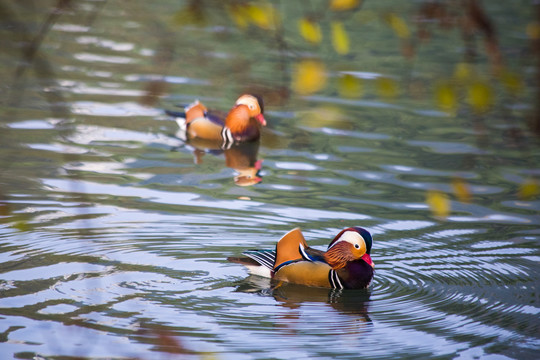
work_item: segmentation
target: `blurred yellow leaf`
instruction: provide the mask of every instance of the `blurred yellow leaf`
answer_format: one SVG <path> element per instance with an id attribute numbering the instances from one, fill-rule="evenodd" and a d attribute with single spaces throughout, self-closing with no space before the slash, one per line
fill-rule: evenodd
<path id="1" fill-rule="evenodd" d="M 523 90 L 524 87 L 523 80 L 518 74 L 508 71 L 504 71 L 501 75 L 500 79 L 506 90 L 511 94 L 515 96 L 520 94 Z"/>
<path id="2" fill-rule="evenodd" d="M 344 55 L 349 52 L 349 38 L 342 22 L 335 21 L 331 23 L 332 40 L 332 44 L 335 50 L 339 54 Z"/>
<path id="3" fill-rule="evenodd" d="M 341 96 L 346 97 L 352 98 L 361 96 L 362 90 L 362 80 L 349 74 L 345 74 L 339 78 L 338 83 L 338 89 Z"/>
<path id="4" fill-rule="evenodd" d="M 454 193 L 458 199 L 460 201 L 464 203 L 470 203 L 471 201 L 471 196 L 470 189 L 468 185 L 465 181 L 464 179 L 457 177 L 452 179 L 452 188 Z"/>
<path id="5" fill-rule="evenodd" d="M 538 182 L 532 179 L 528 179 L 520 186 L 518 195 L 520 199 L 525 200 L 530 200 L 535 198 L 539 196 L 540 194 L 540 188 Z"/>
<path id="6" fill-rule="evenodd" d="M 384 16 L 384 19 L 394 31 L 398 37 L 403 38 L 401 39 L 406 39 L 410 37 L 410 31 L 408 26 L 404 20 L 399 16 L 393 13 L 389 13 Z"/>
<path id="7" fill-rule="evenodd" d="M 526 32 L 529 38 L 533 40 L 536 40 L 540 38 L 540 24 L 537 22 L 531 22 L 533 23 L 529 23 L 526 28 Z"/>
<path id="8" fill-rule="evenodd" d="M 435 96 L 436 102 L 439 107 L 445 111 L 452 112 L 450 113 L 455 113 L 458 103 L 458 99 L 456 89 L 454 85 L 449 82 L 440 82 L 436 87 L 435 92 Z"/>
<path id="9" fill-rule="evenodd" d="M 305 40 L 312 43 L 317 44 L 321 42 L 322 36 L 321 30 L 319 24 L 313 21 L 306 18 L 300 19 L 298 24 L 300 33 Z"/>
<path id="10" fill-rule="evenodd" d="M 0 202 L 0 216 L 8 216 L 10 213 L 10 207 L 9 209 L 8 204 L 5 204 Z"/>
<path id="11" fill-rule="evenodd" d="M 459 81 L 461 82 L 465 82 L 469 81 L 472 75 L 472 70 L 470 65 L 466 63 L 458 63 L 455 68 L 454 73 L 454 78 Z"/>
<path id="12" fill-rule="evenodd" d="M 316 60 L 303 60 L 296 65 L 294 70 L 292 88 L 298 93 L 304 95 L 313 93 L 319 91 L 325 86 L 327 79 L 326 70 L 324 64 Z"/>
<path id="13" fill-rule="evenodd" d="M 394 98 L 397 96 L 399 89 L 398 85 L 396 81 L 390 78 L 384 77 L 379 77 L 376 81 L 376 85 L 378 92 L 381 97 L 388 98 Z"/>
<path id="14" fill-rule="evenodd" d="M 330 127 L 334 128 L 345 129 L 350 129 L 350 123 L 343 112 L 342 109 L 336 106 L 320 106 L 301 113 L 300 114 L 299 124 L 314 128 Z"/>
<path id="15" fill-rule="evenodd" d="M 474 111 L 479 113 L 487 111 L 492 106 L 493 102 L 493 92 L 491 86 L 485 82 L 481 81 L 473 81 L 468 87 L 468 102 L 472 107 Z"/>
<path id="16" fill-rule="evenodd" d="M 247 6 L 246 10 L 249 17 L 254 24 L 261 28 L 266 30 L 270 30 L 274 28 L 276 20 L 278 15 L 274 7 L 269 3 L 262 3 L 257 5 L 253 4 Z"/>
<path id="17" fill-rule="evenodd" d="M 248 27 L 249 23 L 249 15 L 246 6 L 238 5 L 231 5 L 233 6 L 228 6 L 227 9 L 228 13 L 231 18 L 239 28 L 244 29 Z"/>
<path id="18" fill-rule="evenodd" d="M 359 5 L 361 1 L 359 0 L 330 0 L 330 9 L 336 11 L 341 11 L 353 9 Z"/>
<path id="19" fill-rule="evenodd" d="M 440 191 L 436 190 L 429 190 L 427 193 L 426 202 L 429 206 L 431 211 L 435 216 L 440 217 L 447 217 L 450 212 L 451 204 L 446 194 Z"/>
<path id="20" fill-rule="evenodd" d="M 197 25 L 201 26 L 205 25 L 207 20 L 204 11 L 204 7 L 200 3 L 194 2 L 188 5 L 182 9 L 174 13 L 173 18 L 173 22 L 178 25 L 182 26 L 187 25 Z"/>
<path id="21" fill-rule="evenodd" d="M 20 231 L 29 231 L 30 229 L 30 225 L 25 221 L 19 221 L 13 225 L 13 229 L 14 228 Z"/>

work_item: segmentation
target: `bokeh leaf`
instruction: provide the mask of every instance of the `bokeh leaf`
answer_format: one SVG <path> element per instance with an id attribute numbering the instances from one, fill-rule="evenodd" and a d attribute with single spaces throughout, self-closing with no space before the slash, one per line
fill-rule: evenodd
<path id="1" fill-rule="evenodd" d="M 468 85 L 468 101 L 471 106 L 475 112 L 480 113 L 486 112 L 493 104 L 494 98 L 493 91 L 490 85 L 482 80 L 477 80 Z"/>
<path id="2" fill-rule="evenodd" d="M 298 94 L 305 95 L 314 93 L 320 90 L 325 86 L 327 79 L 326 69 L 323 63 L 317 60 L 308 59 L 310 60 L 303 60 L 296 65 L 293 74 L 292 87 Z"/>
<path id="3" fill-rule="evenodd" d="M 445 111 L 452 113 L 455 113 L 457 108 L 458 102 L 458 98 L 456 88 L 450 81 L 445 81 L 438 84 L 435 89 L 435 97 L 438 107 Z"/>
<path id="4" fill-rule="evenodd" d="M 500 76 L 501 82 L 507 91 L 512 95 L 516 96 L 523 92 L 524 86 L 523 80 L 519 74 L 513 72 L 507 71 L 503 71 Z"/>
<path id="5" fill-rule="evenodd" d="M 311 43 L 317 44 L 321 42 L 322 38 L 321 28 L 320 28 L 319 24 L 307 18 L 300 19 L 298 24 L 300 33 L 303 38 L 307 41 Z"/>
<path id="6" fill-rule="evenodd" d="M 538 182 L 533 179 L 528 179 L 520 186 L 518 194 L 519 198 L 523 200 L 531 200 L 539 196 L 540 194 L 540 187 L 538 183 Z"/>
<path id="7" fill-rule="evenodd" d="M 376 83 L 377 90 L 380 96 L 384 98 L 390 99 L 396 97 L 399 91 L 399 87 L 396 81 L 393 79 L 386 77 L 381 77 L 377 78 Z"/>
<path id="8" fill-rule="evenodd" d="M 471 198 L 472 198 L 469 186 L 465 181 L 464 179 L 459 177 L 456 177 L 452 179 L 452 189 L 454 193 L 460 202 L 467 203 L 471 203 Z"/>
<path id="9" fill-rule="evenodd" d="M 466 63 L 458 63 L 455 68 L 454 73 L 454 78 L 458 81 L 462 83 L 468 82 L 471 79 L 472 75 L 472 70 L 470 65 Z"/>
<path id="10" fill-rule="evenodd" d="M 433 215 L 444 218 L 448 216 L 450 212 L 451 206 L 450 200 L 446 194 L 440 191 L 436 190 L 428 190 L 426 198 L 426 203 L 428 204 Z"/>
<path id="11" fill-rule="evenodd" d="M 31 228 L 29 224 L 25 221 L 20 221 L 13 224 L 13 228 L 14 228 L 22 232 L 29 231 Z"/>
<path id="12" fill-rule="evenodd" d="M 299 123 L 305 126 L 313 128 L 318 128 L 329 127 L 341 129 L 350 129 L 351 125 L 344 113 L 342 109 L 336 106 L 327 105 L 325 106 L 319 106 L 309 110 L 301 112 L 300 115 Z"/>
<path id="13" fill-rule="evenodd" d="M 192 2 L 185 7 L 173 14 L 173 22 L 178 25 L 182 26 L 189 25 L 193 25 L 204 26 L 207 22 L 207 18 L 204 10 L 204 6 L 199 2 Z"/>
<path id="14" fill-rule="evenodd" d="M 348 74 L 345 74 L 339 78 L 338 83 L 338 88 L 340 95 L 344 97 L 353 98 L 360 97 L 362 94 L 362 80 L 352 75 Z"/>
<path id="15" fill-rule="evenodd" d="M 246 6 L 238 5 L 227 6 L 227 11 L 230 17 L 234 22 L 237 26 L 238 28 L 242 29 L 246 29 L 248 26 L 250 21 L 248 11 Z"/>
<path id="16" fill-rule="evenodd" d="M 332 44 L 336 52 L 341 55 L 345 55 L 349 52 L 350 44 L 349 38 L 347 33 L 342 22 L 335 21 L 331 23 Z"/>
<path id="17" fill-rule="evenodd" d="M 268 3 L 262 3 L 260 4 L 252 4 L 247 6 L 246 10 L 249 17 L 252 22 L 259 27 L 263 29 L 268 30 L 274 29 L 278 14 L 272 4 Z"/>
<path id="18" fill-rule="evenodd" d="M 411 34 L 408 26 L 404 20 L 399 16 L 394 13 L 389 13 L 384 16 L 384 19 L 393 30 L 398 37 L 403 39 L 407 39 L 410 38 Z"/>
<path id="19" fill-rule="evenodd" d="M 526 28 L 526 32 L 529 38 L 533 40 L 535 40 L 540 39 L 540 23 L 536 22 L 531 22 L 533 23 L 529 23 Z"/>
<path id="20" fill-rule="evenodd" d="M 330 3 L 330 9 L 336 11 L 344 11 L 353 9 L 360 5 L 361 1 L 359 0 L 331 0 Z"/>

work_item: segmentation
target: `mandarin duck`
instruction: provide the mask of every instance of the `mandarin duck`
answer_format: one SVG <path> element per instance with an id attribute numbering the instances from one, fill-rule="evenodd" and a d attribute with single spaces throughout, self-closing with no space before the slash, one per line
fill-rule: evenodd
<path id="1" fill-rule="evenodd" d="M 228 260 L 246 266 L 251 274 L 267 277 L 275 280 L 318 287 L 356 289 L 368 288 L 374 273 L 374 264 L 370 256 L 372 244 L 372 237 L 368 231 L 360 227 L 349 227 L 338 233 L 328 246 L 326 251 L 316 250 L 308 246 L 299 228 L 293 229 L 279 240 L 274 250 L 250 250 L 242 253 L 247 257 L 229 257 Z"/>
<path id="2" fill-rule="evenodd" d="M 254 141 L 260 139 L 260 126 L 266 126 L 266 121 L 263 114 L 264 110 L 262 98 L 256 95 L 244 94 L 237 99 L 234 106 L 225 117 L 221 116 L 217 113 L 209 112 L 207 108 L 197 100 L 185 108 L 185 113 L 166 111 L 167 114 L 175 117 L 180 129 L 178 136 L 183 140 L 197 139 L 202 139 L 215 142 L 220 142 L 222 148 L 227 148 L 236 143 Z"/>

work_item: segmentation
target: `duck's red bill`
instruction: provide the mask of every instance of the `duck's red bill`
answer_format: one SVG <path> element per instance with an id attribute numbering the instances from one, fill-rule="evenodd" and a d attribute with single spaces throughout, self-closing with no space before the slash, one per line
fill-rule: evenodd
<path id="1" fill-rule="evenodd" d="M 374 268 L 374 263 L 371 258 L 369 254 L 368 255 L 367 253 L 362 256 L 362 259 L 366 262 L 371 266 Z"/>
<path id="2" fill-rule="evenodd" d="M 254 117 L 260 122 L 262 126 L 266 126 L 266 121 L 263 115 L 264 114 L 260 114 Z"/>

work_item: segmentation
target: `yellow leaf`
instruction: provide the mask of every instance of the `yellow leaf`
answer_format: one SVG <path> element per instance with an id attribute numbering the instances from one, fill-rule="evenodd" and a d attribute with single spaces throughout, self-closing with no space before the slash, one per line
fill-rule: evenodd
<path id="1" fill-rule="evenodd" d="M 327 105 L 327 106 L 317 107 L 300 113 L 299 123 L 305 126 L 315 128 L 329 127 L 341 129 L 350 129 L 350 123 L 340 107 Z"/>
<path id="2" fill-rule="evenodd" d="M 487 111 L 492 106 L 493 102 L 493 93 L 490 85 L 482 81 L 475 81 L 469 85 L 468 90 L 468 101 L 471 106 L 475 112 L 481 113 Z"/>
<path id="3" fill-rule="evenodd" d="M 506 90 L 511 94 L 515 96 L 520 94 L 523 90 L 524 85 L 523 80 L 518 74 L 508 71 L 504 71 L 501 75 L 500 79 Z"/>
<path id="4" fill-rule="evenodd" d="M 429 206 L 431 211 L 435 216 L 440 217 L 447 217 L 450 212 L 451 205 L 447 195 L 441 191 L 435 190 L 429 190 L 427 193 L 426 201 Z"/>
<path id="5" fill-rule="evenodd" d="M 540 37 L 540 24 L 537 22 L 533 22 L 529 24 L 528 24 L 526 28 L 526 32 L 530 39 L 535 40 L 539 39 Z"/>
<path id="6" fill-rule="evenodd" d="M 8 216 L 10 213 L 10 207 L 9 209 L 8 204 L 2 203 L 0 201 L 0 216 Z"/>
<path id="7" fill-rule="evenodd" d="M 349 52 L 349 38 L 342 22 L 333 21 L 331 25 L 332 35 L 332 43 L 335 50 L 338 54 L 344 55 Z"/>
<path id="8" fill-rule="evenodd" d="M 350 10 L 355 8 L 359 5 L 361 1 L 359 0 L 331 0 L 330 3 L 330 9 L 331 9 L 335 11 L 341 11 Z"/>
<path id="9" fill-rule="evenodd" d="M 31 230 L 30 229 L 30 225 L 25 221 L 19 221 L 13 225 L 14 228 L 22 232 Z"/>
<path id="10" fill-rule="evenodd" d="M 254 5 L 254 4 L 247 6 L 246 10 L 249 17 L 254 24 L 261 28 L 267 30 L 272 30 L 275 26 L 275 22 L 277 19 L 277 13 L 272 5 L 268 3 L 264 3 L 259 5 Z"/>
<path id="11" fill-rule="evenodd" d="M 459 81 L 461 82 L 465 82 L 469 81 L 472 75 L 472 70 L 470 65 L 466 63 L 458 63 L 455 68 L 454 73 L 454 78 Z"/>
<path id="12" fill-rule="evenodd" d="M 202 26 L 206 24 L 207 20 L 203 7 L 198 3 L 193 3 L 178 11 L 173 14 L 173 19 L 174 23 L 181 26 L 188 25 L 197 25 Z"/>
<path id="13" fill-rule="evenodd" d="M 342 97 L 347 97 L 352 98 L 361 96 L 362 90 L 362 83 L 360 79 L 349 74 L 345 74 L 339 78 L 338 83 L 338 89 Z"/>
<path id="14" fill-rule="evenodd" d="M 321 30 L 319 24 L 313 21 L 306 18 L 300 19 L 298 24 L 300 33 L 305 40 L 312 43 L 317 44 L 321 42 L 322 36 Z"/>
<path id="15" fill-rule="evenodd" d="M 465 181 L 464 179 L 457 177 L 452 179 L 452 188 L 454 193 L 458 199 L 460 201 L 464 203 L 470 203 L 471 201 L 471 195 L 470 190 L 468 185 Z"/>
<path id="16" fill-rule="evenodd" d="M 438 106 L 445 111 L 452 112 L 450 113 L 455 113 L 458 104 L 458 100 L 456 91 L 455 86 L 449 82 L 440 82 L 436 87 L 435 91 L 435 95 L 436 101 Z"/>
<path id="17" fill-rule="evenodd" d="M 524 182 L 520 187 L 518 195 L 520 199 L 525 200 L 531 200 L 539 196 L 540 194 L 540 188 L 538 182 L 532 179 L 529 179 Z"/>
<path id="18" fill-rule="evenodd" d="M 236 5 L 231 5 L 233 6 L 228 6 L 227 9 L 228 13 L 231 18 L 239 28 L 244 29 L 248 27 L 249 23 L 249 15 L 246 6 Z"/>
<path id="19" fill-rule="evenodd" d="M 293 90 L 302 95 L 310 94 L 319 91 L 325 86 L 327 78 L 325 67 L 320 61 L 314 60 L 303 60 L 295 66 L 292 83 Z"/>
<path id="20" fill-rule="evenodd" d="M 396 81 L 390 78 L 384 77 L 379 77 L 376 81 L 376 85 L 378 92 L 381 97 L 388 98 L 395 98 L 397 95 L 399 90 L 398 85 Z"/>
<path id="21" fill-rule="evenodd" d="M 410 31 L 407 24 L 406 23 L 401 17 L 393 13 L 388 13 L 390 14 L 385 15 L 384 19 L 390 26 L 393 29 L 397 36 L 403 39 L 406 39 L 410 37 Z"/>

